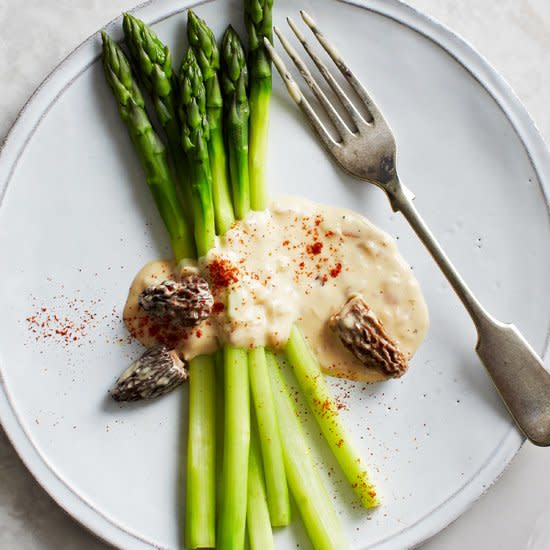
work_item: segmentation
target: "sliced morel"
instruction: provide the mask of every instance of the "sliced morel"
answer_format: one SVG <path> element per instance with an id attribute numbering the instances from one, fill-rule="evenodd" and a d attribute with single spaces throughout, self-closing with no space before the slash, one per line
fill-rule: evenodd
<path id="1" fill-rule="evenodd" d="M 214 301 L 207 282 L 204 278 L 195 275 L 191 275 L 184 278 L 179 282 L 168 280 L 156 285 L 152 285 L 143 290 L 139 297 L 139 305 L 152 316 L 157 319 L 175 326 L 190 327 L 198 325 L 210 315 Z"/>
<path id="2" fill-rule="evenodd" d="M 161 344 L 148 349 L 140 358 L 124 371 L 117 381 L 111 393 L 114 400 L 119 401 L 135 401 L 156 398 L 169 392 L 188 379 L 188 371 L 185 364 L 178 356 L 174 350 L 169 350 L 166 346 Z"/>
<path id="3" fill-rule="evenodd" d="M 399 377 L 403 375 L 408 367 L 406 359 L 403 354 L 385 331 L 383 326 L 361 296 L 352 294 L 341 310 L 330 318 L 329 323 L 330 328 L 338 335 L 343 344 L 365 367 L 378 370 L 390 377 Z"/>

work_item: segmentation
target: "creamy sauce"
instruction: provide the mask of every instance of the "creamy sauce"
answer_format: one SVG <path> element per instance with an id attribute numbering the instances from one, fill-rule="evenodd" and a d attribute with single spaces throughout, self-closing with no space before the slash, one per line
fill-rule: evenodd
<path id="1" fill-rule="evenodd" d="M 341 308 L 351 293 L 360 293 L 407 358 L 411 357 L 422 341 L 428 326 L 427 309 L 419 286 L 410 268 L 400 256 L 394 240 L 363 217 L 351 211 L 317 204 L 300 198 L 290 197 L 275 200 L 268 211 L 250 213 L 245 220 L 236 223 L 200 263 L 177 268 L 171 260 L 148 263 L 138 274 L 131 287 L 123 318 L 132 333 L 146 345 L 151 345 L 162 339 L 176 348 L 185 359 L 214 351 L 222 341 L 248 349 L 257 346 L 282 347 L 287 340 L 293 323 L 297 321 L 327 374 L 368 381 L 385 379 L 380 372 L 365 368 L 340 342 L 338 338 L 328 327 L 328 318 Z M 164 334 L 138 306 L 138 295 L 149 285 L 180 276 L 182 272 L 197 269 L 209 280 L 215 299 L 215 313 L 198 327 L 176 334 Z"/>

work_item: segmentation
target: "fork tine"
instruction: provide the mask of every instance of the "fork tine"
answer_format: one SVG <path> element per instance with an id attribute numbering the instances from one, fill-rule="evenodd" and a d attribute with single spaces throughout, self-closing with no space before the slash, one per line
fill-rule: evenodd
<path id="1" fill-rule="evenodd" d="M 302 45 L 326 81 L 335 93 L 358 129 L 365 122 L 372 122 L 371 116 L 365 121 L 348 96 L 332 75 L 330 71 L 313 50 L 302 33 L 291 18 L 287 18 L 287 22 Z"/>
<path id="2" fill-rule="evenodd" d="M 333 139 L 312 107 L 303 94 L 300 88 L 287 69 L 282 59 L 277 53 L 268 39 L 264 37 L 264 44 L 277 70 L 281 76 L 291 97 L 300 108 L 309 120 L 315 130 L 327 148 L 332 152 L 336 148 L 340 145 Z"/>
<path id="3" fill-rule="evenodd" d="M 283 47 L 299 71 L 306 83 L 313 92 L 323 107 L 344 141 L 351 132 L 316 81 L 311 73 L 296 51 L 276 26 L 274 30 Z M 287 19 L 290 25 L 290 20 L 288 17 Z"/>
<path id="4" fill-rule="evenodd" d="M 353 88 L 365 105 L 372 116 L 375 123 L 378 120 L 383 120 L 383 117 L 373 102 L 364 86 L 349 68 L 335 48 L 326 38 L 319 29 L 313 19 L 305 11 L 301 10 L 300 13 L 304 22 L 311 30 L 319 42 L 337 66 L 342 74 Z"/>

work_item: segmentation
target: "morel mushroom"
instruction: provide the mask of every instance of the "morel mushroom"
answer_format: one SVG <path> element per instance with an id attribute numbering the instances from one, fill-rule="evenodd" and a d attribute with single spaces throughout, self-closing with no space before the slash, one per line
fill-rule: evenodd
<path id="1" fill-rule="evenodd" d="M 185 364 L 178 356 L 174 350 L 169 350 L 166 346 L 161 344 L 148 349 L 142 356 L 123 372 L 117 381 L 111 393 L 114 400 L 119 401 L 135 401 L 155 398 L 170 392 L 188 378 L 188 371 Z"/>
<path id="2" fill-rule="evenodd" d="M 204 278 L 194 275 L 190 275 L 178 282 L 167 280 L 159 284 L 152 285 L 143 290 L 139 297 L 139 305 L 152 316 L 157 319 L 175 326 L 190 327 L 198 325 L 210 315 L 214 301 L 207 282 Z"/>
<path id="3" fill-rule="evenodd" d="M 378 370 L 390 377 L 398 378 L 404 374 L 408 366 L 404 355 L 385 331 L 383 326 L 361 296 L 357 295 L 352 295 L 340 311 L 331 317 L 329 321 L 329 326 L 339 337 L 343 344 L 365 367 Z"/>

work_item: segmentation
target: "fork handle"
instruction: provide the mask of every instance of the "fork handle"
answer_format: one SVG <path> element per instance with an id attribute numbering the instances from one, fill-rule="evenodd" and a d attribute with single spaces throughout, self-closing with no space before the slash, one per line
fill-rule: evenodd
<path id="1" fill-rule="evenodd" d="M 545 369 L 542 361 L 515 326 L 497 321 L 484 309 L 455 268 L 418 212 L 413 202 L 414 195 L 396 179 L 385 187 L 393 209 L 402 213 L 426 247 L 438 265 L 469 313 L 477 329 L 478 339 L 476 350 L 492 379 L 505 404 L 519 427 L 534 444 L 542 446 L 550 446 L 550 375 Z"/>

